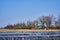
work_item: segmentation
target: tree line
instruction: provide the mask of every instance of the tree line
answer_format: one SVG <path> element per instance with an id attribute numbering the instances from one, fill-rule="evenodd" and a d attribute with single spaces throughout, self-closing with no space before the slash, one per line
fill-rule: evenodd
<path id="1" fill-rule="evenodd" d="M 19 23 L 12 25 L 8 25 L 3 28 L 6 29 L 45 29 L 45 28 L 48 29 L 60 29 L 60 16 L 59 14 L 57 18 L 52 15 L 48 15 L 50 16 L 42 16 L 37 19 L 33 21 L 27 21 L 27 23 L 22 22 L 24 23 Z M 40 28 L 41 26 L 42 28 Z M 44 27 L 44 28 L 43 28 L 43 27 Z"/>

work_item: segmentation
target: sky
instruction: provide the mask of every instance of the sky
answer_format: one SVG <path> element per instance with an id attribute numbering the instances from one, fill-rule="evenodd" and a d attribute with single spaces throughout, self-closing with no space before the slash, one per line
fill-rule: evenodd
<path id="1" fill-rule="evenodd" d="M 55 16 L 59 16 L 57 15 L 60 14 L 60 0 L 0 0 L 0 27 L 3 27 L 9 24 L 14 24 L 22 22 L 27 22 L 28 20 L 32 21 L 36 19 L 41 16 L 53 15 L 52 14 Z"/>

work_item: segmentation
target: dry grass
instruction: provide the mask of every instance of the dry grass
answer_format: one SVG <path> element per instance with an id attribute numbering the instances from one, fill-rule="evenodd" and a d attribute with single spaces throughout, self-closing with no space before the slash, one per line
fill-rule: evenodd
<path id="1" fill-rule="evenodd" d="M 60 31 L 60 30 L 54 29 L 50 30 L 52 29 L 47 30 L 43 29 L 44 30 L 40 29 L 0 29 L 0 32 L 47 32 L 54 31 L 52 32 Z"/>

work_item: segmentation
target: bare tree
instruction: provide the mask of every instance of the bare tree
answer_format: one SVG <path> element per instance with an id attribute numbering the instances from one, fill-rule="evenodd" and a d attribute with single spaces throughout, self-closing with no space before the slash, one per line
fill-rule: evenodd
<path id="1" fill-rule="evenodd" d="M 55 25 L 56 27 L 60 26 L 60 15 L 59 13 L 57 20 L 55 21 Z"/>
<path id="2" fill-rule="evenodd" d="M 45 18 L 45 22 L 48 28 L 49 26 L 50 28 L 52 21 L 52 16 L 46 16 Z"/>
<path id="3" fill-rule="evenodd" d="M 32 29 L 33 28 L 35 28 L 35 23 L 30 21 L 27 21 L 27 26 Z"/>

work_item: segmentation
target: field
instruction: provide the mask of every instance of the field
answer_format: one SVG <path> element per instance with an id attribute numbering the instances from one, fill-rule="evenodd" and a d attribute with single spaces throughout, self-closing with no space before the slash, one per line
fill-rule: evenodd
<path id="1" fill-rule="evenodd" d="M 60 30 L 54 29 L 44 30 L 46 29 L 41 30 L 43 29 L 0 29 L 0 32 L 51 32 L 60 31 Z"/>

